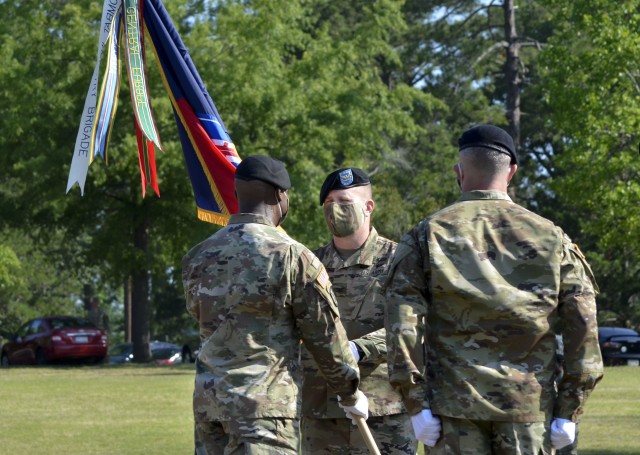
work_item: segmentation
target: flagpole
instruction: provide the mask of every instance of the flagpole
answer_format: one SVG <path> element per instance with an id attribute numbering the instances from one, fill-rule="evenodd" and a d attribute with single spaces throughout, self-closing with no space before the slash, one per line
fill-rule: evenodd
<path id="1" fill-rule="evenodd" d="M 372 455 L 381 455 L 381 454 L 372 435 L 364 417 L 360 415 L 353 414 L 353 418 L 354 417 L 359 430 L 369 450 Z"/>

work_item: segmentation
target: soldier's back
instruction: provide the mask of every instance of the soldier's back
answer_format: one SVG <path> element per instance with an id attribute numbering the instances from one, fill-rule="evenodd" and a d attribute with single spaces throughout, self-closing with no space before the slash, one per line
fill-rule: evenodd
<path id="1" fill-rule="evenodd" d="M 431 264 L 430 281 L 432 300 L 428 310 L 428 372 L 431 384 L 433 408 L 445 415 L 472 419 L 530 421 L 544 417 L 553 403 L 553 369 L 545 368 L 554 361 L 555 337 L 548 323 L 556 316 L 564 233 L 551 222 L 506 199 L 488 198 L 458 202 L 425 220 L 423 235 Z"/>
<path id="2" fill-rule="evenodd" d="M 291 266 L 304 247 L 273 226 L 250 217 L 246 220 L 236 218 L 236 224 L 230 224 L 190 251 L 184 259 L 183 276 L 189 305 L 197 306 L 202 342 L 198 358 L 199 367 L 194 400 L 201 399 L 199 410 L 210 419 L 229 420 L 235 416 L 254 417 L 296 417 L 296 401 L 291 399 L 295 387 L 293 373 L 296 369 L 298 339 L 290 303 L 290 284 Z"/>

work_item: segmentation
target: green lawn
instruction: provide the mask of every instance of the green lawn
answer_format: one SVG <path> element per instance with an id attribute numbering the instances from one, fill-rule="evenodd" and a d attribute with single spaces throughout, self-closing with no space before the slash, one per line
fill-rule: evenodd
<path id="1" fill-rule="evenodd" d="M 0 455 L 32 454 L 103 454 L 107 455 L 148 454 L 193 454 L 193 434 L 191 402 L 194 372 L 192 364 L 173 367 L 106 366 L 80 367 L 32 367 L 0 369 Z"/>
<path id="2" fill-rule="evenodd" d="M 579 455 L 640 455 L 640 367 L 611 367 L 605 369 L 604 377 L 591 396 L 586 405 L 586 410 L 579 428 Z"/>
<path id="3" fill-rule="evenodd" d="M 192 365 L 162 367 L 138 366 L 105 366 L 33 367 L 0 369 L 0 454 L 68 454 L 193 454 L 191 400 L 194 373 Z M 580 427 L 580 455 L 640 455 L 640 368 L 616 367 L 606 369 L 605 377 L 592 396 Z"/>

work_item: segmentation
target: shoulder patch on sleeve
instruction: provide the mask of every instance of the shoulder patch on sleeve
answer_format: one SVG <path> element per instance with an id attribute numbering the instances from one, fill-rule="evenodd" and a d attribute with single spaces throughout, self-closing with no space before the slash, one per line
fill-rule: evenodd
<path id="1" fill-rule="evenodd" d="M 322 263 L 311 251 L 305 248 L 302 252 L 300 256 L 303 264 L 305 277 L 307 282 L 312 282 L 319 278 L 322 272 L 326 272 Z"/>
<path id="2" fill-rule="evenodd" d="M 600 291 L 592 270 L 583 252 L 579 249 L 578 245 L 570 241 L 569 237 L 565 233 L 565 237 L 569 240 L 568 246 L 568 250 L 575 255 L 582 265 L 588 278 L 591 282 L 597 295 Z"/>
<path id="3" fill-rule="evenodd" d="M 322 269 L 316 279 L 316 280 L 319 284 L 321 288 L 325 288 L 329 282 L 329 277 L 323 265 Z"/>

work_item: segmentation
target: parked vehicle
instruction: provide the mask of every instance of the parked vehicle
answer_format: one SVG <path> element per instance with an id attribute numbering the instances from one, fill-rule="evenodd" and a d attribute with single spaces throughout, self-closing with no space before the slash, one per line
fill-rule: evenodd
<path id="1" fill-rule="evenodd" d="M 157 341 L 151 343 L 151 351 L 154 362 L 159 365 L 173 364 L 182 362 L 182 352 L 181 347 L 172 343 Z"/>
<path id="2" fill-rule="evenodd" d="M 154 362 L 159 365 L 172 364 L 182 362 L 181 347 L 172 343 L 157 341 L 152 341 L 150 344 L 151 355 Z M 118 364 L 131 362 L 133 359 L 133 347 L 132 343 L 122 343 L 113 347 L 109 353 L 109 362 L 113 364 Z"/>
<path id="3" fill-rule="evenodd" d="M 113 364 L 117 364 L 126 363 L 132 361 L 133 357 L 133 348 L 131 343 L 120 343 L 110 348 L 109 353 L 109 363 Z"/>
<path id="4" fill-rule="evenodd" d="M 64 316 L 53 316 L 33 319 L 21 326 L 17 333 L 10 335 L 8 341 L 5 340 L 0 356 L 0 362 L 1 366 L 32 364 L 40 365 L 61 360 L 83 360 L 95 362 L 100 362 L 106 357 L 108 350 L 108 342 L 107 333 L 100 329 L 84 318 Z"/>
<path id="5" fill-rule="evenodd" d="M 634 330 L 626 328 L 616 327 L 599 327 L 598 331 L 599 335 L 599 342 L 603 359 L 604 365 L 621 365 L 640 366 L 640 334 Z"/>
<path id="6" fill-rule="evenodd" d="M 194 362 L 195 358 L 199 351 L 200 339 L 199 331 L 195 328 L 190 328 L 182 333 L 181 339 L 182 349 L 182 360 L 184 363 L 189 362 Z"/>

